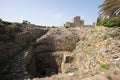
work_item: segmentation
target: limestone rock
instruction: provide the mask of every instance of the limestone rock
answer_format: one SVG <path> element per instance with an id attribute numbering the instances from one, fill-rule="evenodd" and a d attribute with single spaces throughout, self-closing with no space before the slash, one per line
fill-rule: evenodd
<path id="1" fill-rule="evenodd" d="M 51 29 L 47 34 L 38 39 L 36 43 L 32 46 L 34 46 L 34 52 L 43 52 L 47 51 L 45 52 L 49 51 L 47 52 L 52 51 L 70 51 L 74 50 L 75 47 L 77 42 L 79 41 L 79 37 L 78 34 L 76 34 L 73 32 L 69 30 L 63 29 Z"/>

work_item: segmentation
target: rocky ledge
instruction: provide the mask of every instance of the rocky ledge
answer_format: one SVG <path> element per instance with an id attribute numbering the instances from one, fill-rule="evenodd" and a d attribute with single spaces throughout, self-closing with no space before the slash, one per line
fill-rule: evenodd
<path id="1" fill-rule="evenodd" d="M 119 43 L 120 35 L 120 28 L 114 28 L 96 27 L 98 28 L 93 28 L 67 29 L 57 28 L 59 29 L 52 29 L 48 31 L 48 33 L 41 37 L 37 39 L 35 43 L 33 44 L 31 49 L 27 51 L 27 55 L 26 53 L 24 59 L 24 63 L 27 73 L 28 71 L 28 75 L 26 75 L 24 79 L 43 80 L 90 80 L 98 80 L 96 79 L 103 80 L 118 80 L 120 79 L 119 74 L 120 76 L 120 41 Z"/>
<path id="2" fill-rule="evenodd" d="M 4 74 L 0 76 L 2 80 L 53 80 L 119 80 L 120 78 L 120 32 L 120 28 L 112 28 L 98 27 L 94 28 L 83 27 L 79 28 L 67 28 L 69 29 L 63 28 L 52 28 L 45 34 L 36 38 L 35 38 L 34 42 L 30 42 L 31 44 L 25 49 L 19 52 L 19 55 L 15 56 L 15 58 L 2 70 Z"/>

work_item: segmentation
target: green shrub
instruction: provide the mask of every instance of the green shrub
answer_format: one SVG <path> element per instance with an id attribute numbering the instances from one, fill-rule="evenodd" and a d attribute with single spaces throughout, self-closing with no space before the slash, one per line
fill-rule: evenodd
<path id="1" fill-rule="evenodd" d="M 2 22 L 2 19 L 0 17 L 0 22 Z"/>
<path id="2" fill-rule="evenodd" d="M 107 27 L 120 27 L 120 17 L 113 17 L 111 18 L 105 18 L 104 20 L 100 20 L 98 23 L 99 26 L 102 26 L 100 25 Z"/>
<path id="3" fill-rule="evenodd" d="M 3 24 L 6 25 L 12 25 L 12 23 L 10 22 L 3 21 Z"/>
<path id="4" fill-rule="evenodd" d="M 8 41 L 10 38 L 11 37 L 7 34 L 0 34 L 0 41 Z"/>
<path id="5" fill-rule="evenodd" d="M 109 69 L 109 65 L 107 64 L 100 64 L 101 68 L 105 69 Z"/>
<path id="6" fill-rule="evenodd" d="M 0 21 L 0 27 L 3 26 L 3 22 L 1 18 Z"/>
<path id="7" fill-rule="evenodd" d="M 100 24 L 100 20 L 101 19 L 97 18 L 97 23 L 98 27 Z"/>
<path id="8" fill-rule="evenodd" d="M 3 27 L 3 23 L 1 21 L 0 23 L 0 27 Z"/>
<path id="9" fill-rule="evenodd" d="M 69 26 L 65 26 L 65 28 L 69 28 Z"/>
<path id="10" fill-rule="evenodd" d="M 23 20 L 24 21 L 21 23 L 26 25 L 31 23 L 26 20 Z"/>

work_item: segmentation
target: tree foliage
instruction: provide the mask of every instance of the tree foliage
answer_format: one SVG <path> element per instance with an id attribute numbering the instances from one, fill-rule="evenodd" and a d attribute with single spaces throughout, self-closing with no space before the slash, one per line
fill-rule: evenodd
<path id="1" fill-rule="evenodd" d="M 99 13 L 100 13 L 102 18 L 111 17 L 120 16 L 120 0 L 106 0 L 98 7 L 100 8 Z"/>
<path id="2" fill-rule="evenodd" d="M 120 17 L 113 17 L 109 18 L 105 18 L 104 20 L 100 20 L 98 23 L 98 25 L 100 25 L 108 27 L 120 27 Z"/>

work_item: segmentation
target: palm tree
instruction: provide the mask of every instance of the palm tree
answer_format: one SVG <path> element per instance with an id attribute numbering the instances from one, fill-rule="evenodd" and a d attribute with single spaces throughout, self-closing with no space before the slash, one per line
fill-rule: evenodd
<path id="1" fill-rule="evenodd" d="M 99 13 L 100 13 L 102 18 L 110 17 L 115 16 L 120 16 L 120 0 L 106 0 L 98 7 L 100 8 Z"/>

